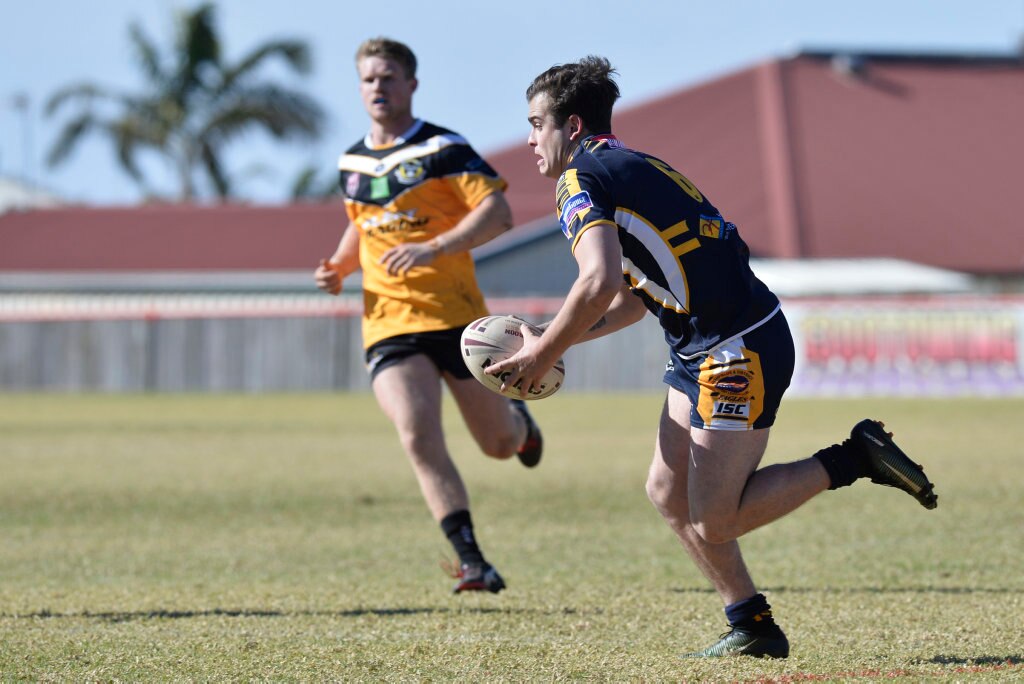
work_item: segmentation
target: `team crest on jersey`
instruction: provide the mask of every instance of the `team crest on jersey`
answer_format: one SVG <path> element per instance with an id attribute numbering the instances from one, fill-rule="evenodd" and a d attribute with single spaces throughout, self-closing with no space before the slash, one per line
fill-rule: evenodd
<path id="1" fill-rule="evenodd" d="M 349 197 L 355 196 L 358 191 L 360 180 L 360 174 L 357 172 L 351 172 L 346 179 L 345 192 Z"/>
<path id="2" fill-rule="evenodd" d="M 396 179 L 400 184 L 409 185 L 416 183 L 424 176 L 425 169 L 421 160 L 413 159 L 400 163 L 395 173 Z"/>
<path id="3" fill-rule="evenodd" d="M 571 239 L 572 235 L 571 231 L 569 227 L 573 220 L 581 213 L 594 206 L 588 191 L 582 191 L 566 199 L 561 209 L 560 220 L 561 228 L 564 234 Z"/>

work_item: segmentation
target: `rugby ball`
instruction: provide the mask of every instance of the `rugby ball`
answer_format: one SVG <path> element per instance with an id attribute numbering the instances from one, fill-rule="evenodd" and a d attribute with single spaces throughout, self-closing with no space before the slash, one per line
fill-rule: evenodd
<path id="1" fill-rule="evenodd" d="M 461 347 L 464 361 L 474 378 L 493 391 L 509 398 L 533 400 L 548 397 L 559 389 L 564 381 L 565 368 L 561 358 L 542 378 L 539 388 L 535 385 L 521 397 L 519 384 L 502 392 L 501 385 L 510 374 L 506 371 L 497 376 L 484 373 L 488 367 L 515 354 L 523 346 L 523 336 L 520 327 L 528 322 L 513 316 L 485 316 L 471 323 L 465 328 L 461 336 Z"/>

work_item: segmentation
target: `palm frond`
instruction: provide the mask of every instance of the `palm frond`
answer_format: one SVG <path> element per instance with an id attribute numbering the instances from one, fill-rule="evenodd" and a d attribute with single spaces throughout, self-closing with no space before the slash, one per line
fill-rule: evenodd
<path id="1" fill-rule="evenodd" d="M 94 129 L 97 124 L 92 112 L 85 112 L 69 122 L 62 128 L 60 134 L 47 155 L 47 165 L 52 168 L 64 162 L 85 134 Z"/>
<path id="2" fill-rule="evenodd" d="M 165 157 L 173 158 L 173 149 L 168 143 L 166 133 L 148 119 L 130 116 L 126 116 L 118 120 L 106 124 L 108 133 L 115 143 L 118 159 L 123 169 L 135 180 L 141 184 L 144 179 L 143 175 L 136 162 L 136 156 L 139 151 L 149 148 Z"/>
<path id="3" fill-rule="evenodd" d="M 144 173 L 137 160 L 140 150 L 153 150 L 172 163 L 182 186 L 182 197 L 192 197 L 197 171 L 210 177 L 209 190 L 224 198 L 237 189 L 224 162 L 224 147 L 243 132 L 262 129 L 278 140 L 318 138 L 326 116 L 317 102 L 309 96 L 257 77 L 256 70 L 270 60 L 281 60 L 296 73 L 309 73 L 312 62 L 310 49 L 302 40 L 272 40 L 262 43 L 235 64 L 226 67 L 222 62 L 221 43 L 216 24 L 216 5 L 208 0 L 175 16 L 175 51 L 167 53 L 136 24 L 129 25 L 129 38 L 142 73 L 147 79 L 146 87 L 137 93 L 108 91 L 93 83 L 75 83 L 52 94 L 45 109 L 49 117 L 71 102 L 80 105 L 75 117 L 64 125 L 48 156 L 51 166 L 66 160 L 86 135 L 101 134 L 112 144 L 119 166 L 140 185 L 145 185 Z"/>
<path id="4" fill-rule="evenodd" d="M 219 198 L 225 199 L 231 196 L 231 188 L 229 180 L 223 171 L 217 152 L 208 144 L 201 145 L 201 153 L 202 165 L 210 179 Z"/>
<path id="5" fill-rule="evenodd" d="M 208 3 L 202 5 L 186 17 L 184 55 L 193 72 L 205 64 L 220 64 L 220 41 L 215 28 L 215 8 L 213 4 Z"/>
<path id="6" fill-rule="evenodd" d="M 130 39 L 137 58 L 138 63 L 145 77 L 153 84 L 159 87 L 163 85 L 167 79 L 162 69 L 159 51 L 156 45 L 151 41 L 138 24 L 133 22 L 130 26 L 129 31 Z"/>
<path id="7" fill-rule="evenodd" d="M 225 87 L 229 87 L 255 70 L 268 60 L 277 57 L 281 58 L 298 73 L 305 74 L 310 72 L 312 65 L 311 51 L 307 44 L 301 41 L 293 40 L 281 40 L 266 43 L 258 47 L 233 66 L 224 70 Z"/>
<path id="8" fill-rule="evenodd" d="M 103 97 L 109 97 L 109 93 L 97 85 L 86 82 L 66 86 L 53 93 L 47 101 L 44 112 L 46 116 L 51 116 L 67 102 L 75 100 L 84 101 L 86 107 L 95 99 Z"/>
<path id="9" fill-rule="evenodd" d="M 204 77 L 211 66 L 219 70 L 220 52 L 220 42 L 215 29 L 215 7 L 210 3 L 205 3 L 192 11 L 183 12 L 177 17 L 176 34 L 177 66 L 169 82 L 168 90 L 184 107 L 192 92 L 202 88 Z"/>
<path id="10" fill-rule="evenodd" d="M 262 128 L 278 139 L 300 139 L 315 140 L 320 134 L 324 118 L 323 110 L 313 99 L 301 93 L 272 86 L 260 86 L 236 92 L 233 99 L 212 115 L 204 133 L 227 139 L 253 127 Z"/>

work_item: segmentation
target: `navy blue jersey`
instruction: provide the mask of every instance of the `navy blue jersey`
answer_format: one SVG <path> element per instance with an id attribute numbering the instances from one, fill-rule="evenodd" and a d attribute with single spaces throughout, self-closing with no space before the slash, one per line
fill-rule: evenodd
<path id="1" fill-rule="evenodd" d="M 622 270 L 625 281 L 659 319 L 668 343 L 680 356 L 693 356 L 761 324 L 775 313 L 779 306 L 778 298 L 754 275 L 749 266 L 749 251 L 734 224 L 727 222 L 695 185 L 660 159 L 626 147 L 612 135 L 598 135 L 585 139 L 572 155 L 557 185 L 556 200 L 560 226 L 574 249 L 581 235 L 596 224 L 616 225 L 622 250 Z"/>

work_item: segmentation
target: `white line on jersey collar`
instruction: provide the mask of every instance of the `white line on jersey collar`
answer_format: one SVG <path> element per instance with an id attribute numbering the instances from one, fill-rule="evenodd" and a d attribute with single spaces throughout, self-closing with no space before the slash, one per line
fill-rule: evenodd
<path id="1" fill-rule="evenodd" d="M 423 125 L 424 121 L 420 119 L 416 119 L 410 128 L 403 133 L 390 143 L 386 145 L 376 146 L 372 143 L 371 136 L 368 131 L 364 139 L 364 144 L 369 150 L 384 149 L 403 144 L 417 133 Z"/>

